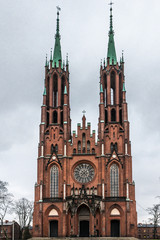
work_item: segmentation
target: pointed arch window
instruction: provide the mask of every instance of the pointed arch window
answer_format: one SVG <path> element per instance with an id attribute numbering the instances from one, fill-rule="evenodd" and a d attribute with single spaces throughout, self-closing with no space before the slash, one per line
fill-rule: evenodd
<path id="1" fill-rule="evenodd" d="M 53 107 L 57 107 L 58 105 L 58 78 L 56 74 L 53 76 Z"/>
<path id="2" fill-rule="evenodd" d="M 120 123 L 122 126 L 122 109 L 120 109 L 119 114 Z"/>
<path id="3" fill-rule="evenodd" d="M 82 136 L 82 145 L 83 153 L 85 153 L 86 142 L 85 141 L 85 133 L 83 133 Z"/>
<path id="4" fill-rule="evenodd" d="M 112 71 L 111 76 L 111 105 L 115 105 L 115 73 L 116 72 Z"/>
<path id="5" fill-rule="evenodd" d="M 78 153 L 81 153 L 81 141 L 78 141 Z"/>
<path id="6" fill-rule="evenodd" d="M 106 108 L 107 105 L 107 76 L 105 73 L 103 77 L 104 85 L 104 102 Z"/>
<path id="7" fill-rule="evenodd" d="M 49 112 L 47 112 L 47 124 L 46 124 L 48 128 L 49 124 Z"/>
<path id="8" fill-rule="evenodd" d="M 117 110 L 113 109 L 111 111 L 111 121 L 114 122 L 116 121 L 116 111 Z"/>
<path id="9" fill-rule="evenodd" d="M 117 164 L 112 164 L 110 170 L 110 196 L 113 197 L 118 197 L 119 195 L 119 169 Z"/>
<path id="10" fill-rule="evenodd" d="M 58 197 L 58 192 L 59 178 L 59 174 L 58 167 L 55 165 L 54 164 L 50 171 L 50 196 L 51 198 L 55 198 Z"/>
<path id="11" fill-rule="evenodd" d="M 53 114 L 53 123 L 57 123 L 57 111 L 54 111 Z"/>
<path id="12" fill-rule="evenodd" d="M 61 113 L 61 126 L 63 126 L 63 110 Z"/>
<path id="13" fill-rule="evenodd" d="M 58 153 L 58 145 L 56 143 L 55 148 L 55 152 Z"/>
<path id="14" fill-rule="evenodd" d="M 51 153 L 52 155 L 55 151 L 55 147 L 52 143 L 51 148 Z"/>
<path id="15" fill-rule="evenodd" d="M 87 144 L 87 152 L 89 155 L 90 151 L 90 141 L 88 139 Z"/>
<path id="16" fill-rule="evenodd" d="M 105 110 L 105 124 L 109 123 L 108 122 L 108 112 L 109 111 Z"/>
<path id="17" fill-rule="evenodd" d="M 122 74 L 120 74 L 119 77 L 119 103 L 122 104 L 122 94 L 123 94 L 122 90 L 123 86 L 122 79 Z"/>
<path id="18" fill-rule="evenodd" d="M 61 104 L 62 108 L 64 104 L 64 92 L 65 84 L 65 80 L 64 75 L 61 80 Z"/>
<path id="19" fill-rule="evenodd" d="M 46 99 L 46 104 L 48 107 L 49 103 L 49 78 L 48 76 L 46 83 L 46 96 L 47 94 Z"/>

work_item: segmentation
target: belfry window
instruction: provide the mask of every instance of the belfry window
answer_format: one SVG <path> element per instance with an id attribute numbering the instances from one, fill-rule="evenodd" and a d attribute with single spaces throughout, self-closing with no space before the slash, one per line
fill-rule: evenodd
<path id="1" fill-rule="evenodd" d="M 114 122 L 116 121 L 116 111 L 117 110 L 113 109 L 111 111 L 111 121 Z"/>
<path id="2" fill-rule="evenodd" d="M 122 110 L 120 110 L 119 113 L 120 124 L 122 125 Z"/>
<path id="3" fill-rule="evenodd" d="M 59 174 L 58 167 L 55 165 L 54 164 L 50 171 L 50 196 L 51 198 L 55 198 L 58 197 L 58 192 L 59 178 Z"/>
<path id="4" fill-rule="evenodd" d="M 113 197 L 118 197 L 119 195 L 119 169 L 117 164 L 112 164 L 110 170 L 110 196 Z"/>
<path id="5" fill-rule="evenodd" d="M 106 108 L 107 105 L 107 77 L 105 73 L 103 77 L 104 85 L 104 102 Z"/>
<path id="6" fill-rule="evenodd" d="M 111 105 L 115 105 L 115 73 L 114 70 L 111 74 Z"/>
<path id="7" fill-rule="evenodd" d="M 49 112 L 47 112 L 47 124 L 46 124 L 48 128 L 49 124 Z"/>
<path id="8" fill-rule="evenodd" d="M 63 110 L 61 113 L 61 124 L 63 127 Z"/>
<path id="9" fill-rule="evenodd" d="M 58 103 L 58 81 L 56 73 L 53 77 L 53 107 L 57 107 Z"/>
<path id="10" fill-rule="evenodd" d="M 108 122 L 108 113 L 106 109 L 105 111 L 105 124 L 109 123 Z"/>
<path id="11" fill-rule="evenodd" d="M 120 74 L 119 77 L 119 103 L 122 104 L 122 90 L 123 86 L 122 79 L 122 74 Z"/>
<path id="12" fill-rule="evenodd" d="M 53 123 L 57 123 L 57 111 L 54 111 L 53 114 Z"/>
<path id="13" fill-rule="evenodd" d="M 47 82 L 46 89 L 46 96 L 47 94 L 46 99 L 46 104 L 48 107 L 49 103 L 49 78 L 48 76 L 47 80 L 46 84 Z"/>
<path id="14" fill-rule="evenodd" d="M 65 84 L 65 80 L 64 75 L 61 80 L 61 105 L 63 108 L 64 100 L 64 92 Z"/>

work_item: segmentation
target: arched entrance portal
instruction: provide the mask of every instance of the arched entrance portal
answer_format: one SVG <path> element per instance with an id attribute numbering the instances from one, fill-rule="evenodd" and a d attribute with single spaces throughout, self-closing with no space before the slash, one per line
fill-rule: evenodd
<path id="1" fill-rule="evenodd" d="M 118 220 L 111 220 L 111 237 L 120 237 L 120 221 Z"/>
<path id="2" fill-rule="evenodd" d="M 78 212 L 79 228 L 79 236 L 82 237 L 89 237 L 90 233 L 89 232 L 89 228 L 90 212 L 89 208 L 85 205 L 84 204 L 82 205 L 78 208 L 77 214 Z"/>
<path id="3" fill-rule="evenodd" d="M 52 221 L 50 221 L 50 237 L 58 237 L 58 221 L 56 220 Z"/>

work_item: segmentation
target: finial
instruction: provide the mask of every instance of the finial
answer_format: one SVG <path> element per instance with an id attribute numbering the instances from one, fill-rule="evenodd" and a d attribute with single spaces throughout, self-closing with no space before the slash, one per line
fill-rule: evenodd
<path id="1" fill-rule="evenodd" d="M 124 50 L 122 50 L 122 63 L 124 63 Z"/>
<path id="2" fill-rule="evenodd" d="M 103 87 L 101 83 L 100 89 L 100 93 L 103 93 Z"/>
<path id="3" fill-rule="evenodd" d="M 66 64 L 67 66 L 69 62 L 68 61 L 68 52 L 66 55 Z"/>
<path id="4" fill-rule="evenodd" d="M 67 88 L 65 84 L 64 93 L 65 94 L 67 94 Z"/>
<path id="5" fill-rule="evenodd" d="M 102 65 L 102 58 L 101 60 L 101 67 Z"/>
<path id="6" fill-rule="evenodd" d="M 45 66 L 46 68 L 48 66 L 47 55 L 46 53 L 46 57 Z"/>
<path id="7" fill-rule="evenodd" d="M 109 4 L 110 6 L 110 33 L 113 33 L 113 24 L 112 17 L 113 19 L 112 12 L 112 5 L 115 4 L 111 1 L 113 0 L 111 0 Z"/>
<path id="8" fill-rule="evenodd" d="M 104 59 L 104 62 L 103 63 L 105 68 L 105 57 Z"/>
<path id="9" fill-rule="evenodd" d="M 123 88 L 122 92 L 126 92 L 125 86 L 125 82 L 123 82 Z"/>
<path id="10" fill-rule="evenodd" d="M 51 47 L 50 57 L 50 61 L 52 61 L 52 49 Z"/>
<path id="11" fill-rule="evenodd" d="M 60 36 L 59 35 L 59 13 L 61 10 L 62 9 L 58 6 L 56 7 L 57 9 L 57 30 L 56 35 Z"/>
<path id="12" fill-rule="evenodd" d="M 84 110 L 82 111 L 83 115 L 84 117 L 86 112 L 85 110 Z"/>
<path id="13" fill-rule="evenodd" d="M 63 70 L 65 67 L 65 61 L 63 59 Z"/>
<path id="14" fill-rule="evenodd" d="M 46 96 L 46 88 L 45 86 L 43 95 Z"/>

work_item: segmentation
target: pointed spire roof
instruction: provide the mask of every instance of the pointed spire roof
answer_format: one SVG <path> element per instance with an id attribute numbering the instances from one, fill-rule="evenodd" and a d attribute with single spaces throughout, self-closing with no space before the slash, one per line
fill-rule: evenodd
<path id="1" fill-rule="evenodd" d="M 60 39 L 59 26 L 59 13 L 60 9 L 61 8 L 57 7 L 57 25 L 55 39 L 55 43 L 53 57 L 53 68 L 56 62 L 56 66 L 58 67 L 59 65 L 59 60 L 62 60 L 61 49 Z"/>
<path id="2" fill-rule="evenodd" d="M 103 93 L 103 87 L 101 83 L 100 89 L 100 93 Z"/>
<path id="3" fill-rule="evenodd" d="M 112 7 L 113 3 L 111 1 L 110 6 L 111 6 L 110 9 L 110 25 L 109 36 L 108 49 L 107 58 L 110 58 L 110 62 L 109 60 L 110 65 L 112 65 L 112 60 L 114 64 L 117 64 L 117 60 L 115 47 L 114 38 L 113 23 Z"/>
<path id="4" fill-rule="evenodd" d="M 123 82 L 123 87 L 122 91 L 125 92 L 126 92 L 125 86 L 125 82 Z"/>
<path id="5" fill-rule="evenodd" d="M 64 93 L 65 94 L 67 94 L 67 88 L 65 84 Z"/>
<path id="6" fill-rule="evenodd" d="M 46 88 L 45 86 L 43 95 L 46 96 Z"/>

